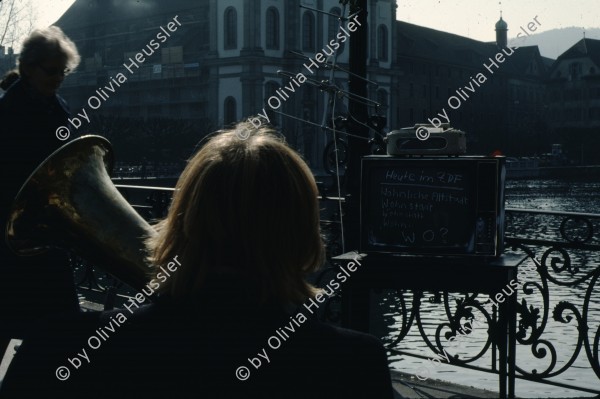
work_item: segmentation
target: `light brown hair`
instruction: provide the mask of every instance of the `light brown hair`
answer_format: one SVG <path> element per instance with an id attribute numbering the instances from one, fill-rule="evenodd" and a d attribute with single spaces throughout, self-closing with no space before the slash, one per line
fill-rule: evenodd
<path id="1" fill-rule="evenodd" d="M 324 245 L 320 234 L 318 192 L 313 175 L 301 157 L 276 136 L 270 127 L 257 129 L 245 121 L 231 129 L 217 132 L 191 159 L 179 179 L 167 217 L 156 226 L 159 234 L 149 240 L 153 255 L 151 261 L 157 266 L 164 265 L 177 255 L 181 265 L 174 274 L 160 286 L 160 291 L 176 299 L 191 299 L 200 292 L 208 274 L 233 272 L 246 280 L 249 288 L 259 302 L 273 301 L 282 304 L 300 304 L 317 291 L 305 281 L 306 275 L 318 269 L 324 261 Z M 241 138 L 240 132 L 250 136 Z"/>

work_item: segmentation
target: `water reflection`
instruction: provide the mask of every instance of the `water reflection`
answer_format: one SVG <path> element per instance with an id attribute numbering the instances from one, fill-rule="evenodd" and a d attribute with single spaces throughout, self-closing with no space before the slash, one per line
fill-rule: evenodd
<path id="1" fill-rule="evenodd" d="M 600 213 L 600 178 L 596 180 L 524 180 L 507 182 L 506 206 L 510 208 L 532 209 L 563 212 Z M 568 301 L 581 311 L 585 294 L 589 280 L 576 287 L 558 287 L 553 283 L 550 290 L 548 323 L 542 338 L 551 343 L 556 351 L 557 362 L 554 371 L 566 365 L 576 349 L 579 333 L 574 313 L 567 311 L 562 313 L 566 323 L 554 321 L 552 311 L 560 301 Z M 409 373 L 415 373 L 423 366 L 431 369 L 431 378 L 447 380 L 465 385 L 498 391 L 498 376 L 436 363 L 433 368 L 430 361 L 401 355 L 394 355 L 389 358 L 393 368 Z M 516 218 L 507 221 L 507 232 L 515 235 L 548 240 L 560 240 L 559 223 L 544 215 L 534 215 L 526 218 Z M 573 267 L 567 268 L 559 261 L 555 263 L 559 273 L 553 271 L 552 275 L 562 282 L 573 281 L 600 266 L 598 254 L 588 251 L 569 250 Z M 380 326 L 389 326 L 383 334 L 386 346 L 393 343 L 402 320 L 398 312 L 398 293 L 386 290 L 376 299 L 380 305 Z M 591 369 L 583 347 L 577 358 L 567 371 L 551 380 L 597 389 L 598 378 Z M 521 397 L 551 397 L 586 396 L 585 393 L 516 379 L 517 395 Z M 446 320 L 443 305 L 426 300 L 433 295 L 427 292 L 421 303 L 421 313 L 426 336 L 432 339 L 440 322 Z M 517 345 L 517 365 L 529 372 L 542 372 L 548 368 L 552 349 L 541 344 L 537 349 L 545 349 L 548 355 L 540 359 L 533 355 L 531 346 Z M 487 324 L 475 328 L 474 332 L 461 340 L 461 344 L 452 352 L 462 358 L 476 355 L 485 344 L 487 337 Z M 431 357 L 432 353 L 423 342 L 417 328 L 413 325 L 410 332 L 395 348 Z M 600 295 L 591 296 L 587 336 L 592 339 L 600 323 Z M 531 260 L 519 269 L 519 280 L 539 282 L 540 278 Z M 528 306 L 539 309 L 541 318 L 543 310 L 543 298 L 539 292 L 524 296 L 521 290 L 518 298 L 526 298 Z M 489 368 L 491 363 L 490 356 L 485 356 L 472 364 Z M 593 226 L 596 236 L 593 243 L 597 245 L 600 222 L 596 221 Z M 413 294 L 407 293 L 404 298 L 410 305 Z M 463 296 L 453 295 L 450 300 L 451 304 Z M 552 253 L 549 258 L 556 257 L 560 260 L 560 254 Z M 479 300 L 485 303 L 488 297 L 478 296 Z M 593 289 L 596 293 L 600 288 L 597 283 Z M 527 329 L 527 336 L 531 335 L 531 329 Z M 491 312 L 489 303 L 485 309 Z M 482 315 L 474 314 L 477 319 Z"/>
<path id="2" fill-rule="evenodd" d="M 577 181 L 561 179 L 533 180 L 512 180 L 507 182 L 506 187 L 506 207 L 513 208 L 519 208 L 534 209 L 552 211 L 562 211 L 586 213 L 600 213 L 600 177 L 596 180 L 585 180 Z"/>

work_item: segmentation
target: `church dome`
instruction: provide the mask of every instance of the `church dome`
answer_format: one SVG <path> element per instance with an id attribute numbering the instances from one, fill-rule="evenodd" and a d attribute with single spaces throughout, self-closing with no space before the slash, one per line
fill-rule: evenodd
<path id="1" fill-rule="evenodd" d="M 508 28 L 508 26 L 506 22 L 500 16 L 500 20 L 495 24 L 495 29 L 498 30 L 507 30 Z"/>

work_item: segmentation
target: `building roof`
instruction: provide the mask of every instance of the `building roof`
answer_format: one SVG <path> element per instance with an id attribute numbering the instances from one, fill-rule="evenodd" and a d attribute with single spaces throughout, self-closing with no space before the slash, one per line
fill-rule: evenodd
<path id="1" fill-rule="evenodd" d="M 477 70 L 485 70 L 484 63 L 490 65 L 490 58 L 494 59 L 495 55 L 500 51 L 496 43 L 483 42 L 457 35 L 408 23 L 403 21 L 397 21 L 397 50 L 399 58 L 419 58 L 442 64 L 454 65 Z M 546 73 L 549 59 L 541 57 L 538 46 L 519 47 L 510 57 L 505 56 L 506 60 L 499 69 L 504 74 L 526 75 L 544 77 Z M 532 68 L 532 63 L 536 63 L 536 68 Z"/>
<path id="2" fill-rule="evenodd" d="M 124 55 L 142 50 L 152 39 L 156 39 L 158 29 L 179 16 L 185 33 L 169 37 L 168 47 L 182 46 L 185 59 L 192 57 L 196 60 L 208 51 L 208 23 L 209 14 L 205 11 L 208 6 L 208 0 L 197 0 L 191 4 L 188 0 L 171 0 L 167 1 L 153 0 L 76 0 L 56 23 L 76 44 L 83 60 L 97 58 L 106 66 L 121 66 Z"/>
<path id="3" fill-rule="evenodd" d="M 566 51 L 558 57 L 557 62 L 568 59 L 573 59 L 585 57 L 589 57 L 596 65 L 600 66 L 600 40 L 585 38 L 576 43 Z"/>
<path id="4" fill-rule="evenodd" d="M 176 15 L 187 9 L 199 7 L 209 2 L 206 0 L 195 0 L 192 7 L 189 0 L 171 0 L 167 1 L 155 0 L 76 0 L 72 5 L 61 17 L 56 24 L 62 27 L 73 28 L 86 27 L 96 25 L 134 20 L 147 18 L 165 14 L 168 19 L 172 19 Z"/>
<path id="5" fill-rule="evenodd" d="M 508 25 L 502 18 L 502 16 L 501 16 L 499 21 L 495 24 L 495 29 L 498 30 L 506 30 L 508 29 Z"/>

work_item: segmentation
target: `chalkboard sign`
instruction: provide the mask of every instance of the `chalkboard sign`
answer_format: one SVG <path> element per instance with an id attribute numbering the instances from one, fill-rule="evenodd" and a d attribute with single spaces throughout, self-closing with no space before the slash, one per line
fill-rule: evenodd
<path id="1" fill-rule="evenodd" d="M 450 158 L 402 159 L 386 157 L 364 157 L 361 181 L 361 250 L 371 250 L 387 252 L 442 253 L 475 253 L 477 237 L 482 236 L 482 229 L 490 229 L 490 220 L 497 218 L 482 217 L 483 212 L 491 209 L 480 209 L 483 202 L 479 199 L 478 182 L 481 178 L 478 158 L 472 159 Z M 488 179 L 495 182 L 497 177 L 492 174 Z M 491 195 L 497 197 L 492 183 Z M 497 208 L 496 203 L 486 208 Z M 489 185 L 485 188 L 489 191 Z"/>

